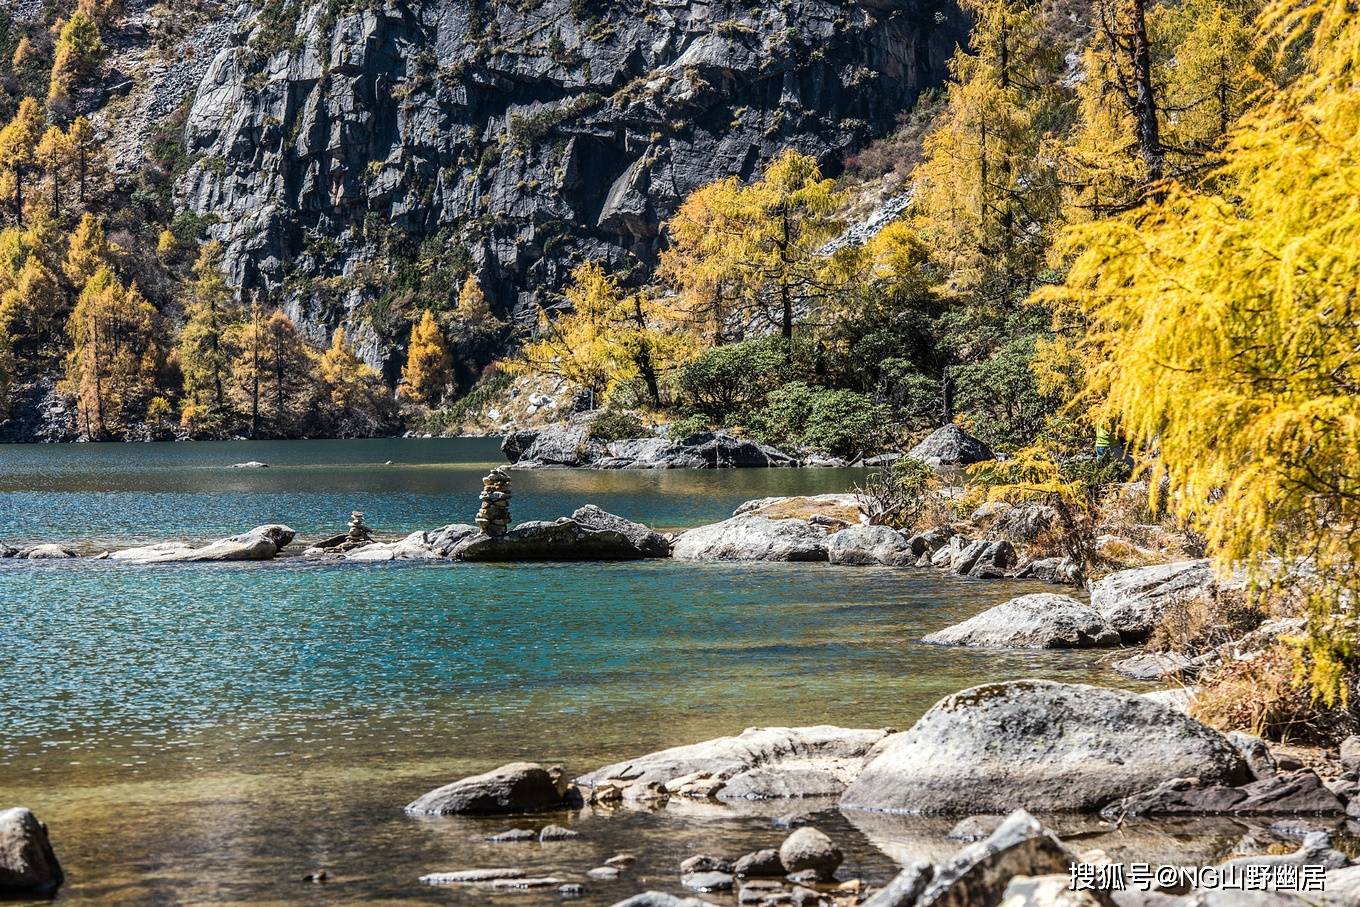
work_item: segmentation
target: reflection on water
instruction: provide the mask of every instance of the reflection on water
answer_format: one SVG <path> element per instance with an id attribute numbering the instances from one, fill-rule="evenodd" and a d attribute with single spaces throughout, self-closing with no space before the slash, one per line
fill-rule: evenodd
<path id="1" fill-rule="evenodd" d="M 590 903 L 610 903 L 647 885 L 675 888 L 677 862 L 716 841 L 729 856 L 780 840 L 767 817 L 689 813 L 553 816 L 532 820 L 578 823 L 583 840 L 495 848 L 479 838 L 509 826 L 506 820 L 414 820 L 400 806 L 434 785 L 516 758 L 561 762 L 578 773 L 639 752 L 770 723 L 905 727 L 941 695 L 986 679 L 1032 675 L 1112 681 L 1090 653 L 980 652 L 925 647 L 919 637 L 1033 586 L 952 578 L 924 572 L 803 565 L 708 565 L 665 562 L 591 565 L 321 564 L 131 566 L 87 561 L 0 565 L 0 805 L 24 803 L 49 822 L 70 881 L 59 900 L 86 903 L 553 903 L 557 896 L 431 890 L 415 883 L 422 873 L 480 865 L 512 865 L 576 878 L 618 849 L 638 853 L 639 865 L 616 883 L 592 882 Z M 306 532 L 333 529 L 355 508 L 393 534 L 471 516 L 479 476 L 497 457 L 493 443 L 404 441 L 0 448 L 0 525 L 19 538 L 143 540 L 208 537 L 270 520 L 285 520 Z M 851 473 L 772 471 L 616 473 L 516 473 L 516 517 L 557 516 L 589 501 L 656 525 L 677 526 L 725 516 L 743 499 L 771 494 L 847 489 Z M 863 831 L 832 810 L 817 820 L 850 851 L 847 874 L 886 879 L 892 865 Z M 222 468 L 247 458 L 276 464 L 266 471 Z M 336 879 L 319 887 L 298 880 L 319 867 Z"/>

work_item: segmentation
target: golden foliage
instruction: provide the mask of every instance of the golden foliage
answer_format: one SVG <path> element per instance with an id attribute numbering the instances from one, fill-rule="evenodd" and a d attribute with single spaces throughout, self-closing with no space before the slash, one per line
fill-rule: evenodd
<path id="1" fill-rule="evenodd" d="M 412 328 L 408 347 L 407 360 L 402 370 L 402 395 L 418 403 L 430 404 L 435 403 L 444 396 L 452 380 L 452 360 L 441 331 L 431 311 L 426 309 L 419 320 Z M 460 295 L 460 311 L 463 299 Z"/>
<path id="2" fill-rule="evenodd" d="M 135 286 L 124 288 L 110 269 L 103 266 L 87 281 L 70 316 L 67 327 L 72 346 L 66 361 L 65 387 L 76 397 L 79 423 L 88 438 L 123 437 L 144 409 L 153 391 L 158 353 L 155 334 L 155 311 Z"/>

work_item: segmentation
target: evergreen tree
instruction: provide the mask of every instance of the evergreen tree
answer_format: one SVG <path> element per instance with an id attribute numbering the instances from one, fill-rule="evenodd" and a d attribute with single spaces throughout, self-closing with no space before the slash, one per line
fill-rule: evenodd
<path id="1" fill-rule="evenodd" d="M 452 379 L 452 360 L 442 334 L 431 311 L 427 309 L 412 328 L 408 349 L 407 360 L 402 371 L 402 394 L 416 403 L 435 404 L 442 398 Z M 462 307 L 462 301 L 460 297 L 460 312 Z"/>
<path id="2" fill-rule="evenodd" d="M 239 306 L 221 270 L 222 250 L 220 243 L 213 241 L 203 245 L 193 268 L 194 277 L 185 307 L 186 321 L 179 339 L 179 360 L 184 379 L 183 423 L 195 429 L 215 436 L 229 432 L 236 418 L 229 396 L 232 367 L 236 352 L 231 342 L 232 329 L 240 319 Z"/>
<path id="3" fill-rule="evenodd" d="M 98 25 L 93 18 L 78 9 L 63 26 L 55 45 L 54 58 L 47 101 L 50 107 L 68 103 L 73 92 L 96 71 L 104 55 L 104 48 Z"/>

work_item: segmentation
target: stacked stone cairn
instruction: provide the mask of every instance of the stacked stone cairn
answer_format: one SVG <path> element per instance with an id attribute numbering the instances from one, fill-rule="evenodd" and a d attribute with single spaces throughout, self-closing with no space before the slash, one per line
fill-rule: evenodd
<path id="1" fill-rule="evenodd" d="M 497 467 L 483 479 L 483 490 L 480 495 L 481 505 L 474 522 L 486 535 L 494 538 L 502 536 L 508 532 L 510 523 L 510 514 L 509 503 L 511 499 L 510 480 L 508 472 L 503 468 Z"/>
<path id="2" fill-rule="evenodd" d="M 351 515 L 348 532 L 343 543 L 340 547 L 347 550 L 358 548 L 370 544 L 373 540 L 370 531 L 364 522 L 364 516 L 362 512 L 354 511 Z"/>

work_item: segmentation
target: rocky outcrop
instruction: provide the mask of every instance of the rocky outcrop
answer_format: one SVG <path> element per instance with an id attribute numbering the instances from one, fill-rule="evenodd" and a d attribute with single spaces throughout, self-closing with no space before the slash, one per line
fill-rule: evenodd
<path id="1" fill-rule="evenodd" d="M 907 452 L 907 456 L 935 467 L 962 466 L 993 459 L 995 455 L 986 444 L 951 423 L 938 429 Z"/>
<path id="2" fill-rule="evenodd" d="M 163 543 L 112 552 L 109 559 L 134 563 L 211 562 L 258 561 L 271 560 L 293 541 L 295 534 L 291 528 L 277 523 L 258 527 L 242 534 L 216 541 L 201 547 L 194 547 L 184 543 Z"/>
<path id="3" fill-rule="evenodd" d="M 658 437 L 604 442 L 590 438 L 590 414 L 538 429 L 524 429 L 508 435 L 502 443 L 502 450 L 515 468 L 673 469 L 740 468 L 762 468 L 799 465 L 797 459 L 771 446 L 733 437 L 723 432 L 697 434 L 677 440 Z"/>
<path id="4" fill-rule="evenodd" d="M 1092 607 L 1071 597 L 1049 593 L 1036 593 L 1012 599 L 963 622 L 924 637 L 923 641 L 931 644 L 985 647 L 1032 648 L 1075 648 L 1119 645 L 1120 637 Z"/>
<path id="5" fill-rule="evenodd" d="M 579 804 L 579 796 L 569 784 L 559 767 L 546 768 L 536 763 L 509 763 L 484 774 L 462 779 L 428 792 L 405 807 L 410 814 L 439 815 L 467 814 L 480 815 L 541 812 L 566 808 Z"/>
<path id="6" fill-rule="evenodd" d="M 798 728 L 750 728 L 737 735 L 671 748 L 604 767 L 577 779 L 578 784 L 593 789 L 593 798 L 624 797 L 629 790 L 658 785 L 666 795 L 725 800 L 762 800 L 837 795 L 857 776 L 867 754 L 891 732 L 884 730 L 862 730 L 825 726 Z"/>
<path id="7" fill-rule="evenodd" d="M 1221 734 L 1168 707 L 1127 691 L 1035 680 L 983 685 L 954 694 L 940 701 L 908 731 L 885 740 L 840 801 L 848 809 L 929 814 L 976 814 L 1016 808 L 1057 812 L 1091 812 L 1171 778 L 1197 777 L 1207 784 L 1235 785 L 1248 780 L 1248 768 L 1237 751 Z"/>
<path id="8" fill-rule="evenodd" d="M 1178 602 L 1211 593 L 1216 586 L 1210 561 L 1201 559 L 1130 569 L 1111 574 L 1091 584 L 1091 604 L 1121 635 L 1125 642 L 1136 643 L 1145 640 L 1167 609 Z"/>
<path id="9" fill-rule="evenodd" d="M 826 529 L 807 522 L 793 519 L 768 519 L 764 517 L 744 515 L 713 524 L 687 530 L 676 539 L 672 548 L 672 557 L 681 560 L 800 561 L 823 561 L 827 560 Z"/>
<path id="10" fill-rule="evenodd" d="M 646 526 L 607 512 L 595 505 L 589 504 L 575 510 L 571 516 L 572 520 L 588 529 L 599 531 L 612 531 L 623 535 L 646 558 L 669 557 L 671 544 L 667 538 Z"/>
<path id="11" fill-rule="evenodd" d="M 185 142 L 195 162 L 178 188 L 183 207 L 214 218 L 210 233 L 225 244 L 228 276 L 239 288 L 279 291 L 288 312 L 315 340 L 346 320 L 363 356 L 392 375 L 403 339 L 360 319 L 360 311 L 387 291 L 389 283 L 364 277 L 367 262 L 427 242 L 449 268 L 472 267 L 499 314 L 516 313 L 528 321 L 564 282 L 572 262 L 607 260 L 615 271 L 655 262 L 660 224 L 691 190 L 723 176 L 749 177 L 785 147 L 814 154 L 833 174 L 847 154 L 894 127 L 922 90 L 945 80 L 947 59 L 966 37 L 966 20 L 951 0 L 799 0 L 773 5 L 658 4 L 643 16 L 627 5 L 547 1 L 485 4 L 467 0 L 422 0 L 377 6 L 282 0 L 232 36 L 202 79 L 188 119 Z"/>
<path id="12" fill-rule="evenodd" d="M 571 518 L 561 518 L 553 522 L 531 521 L 522 523 L 502 536 L 477 535 L 462 542 L 453 550 L 453 557 L 466 561 L 518 561 L 635 560 L 649 556 L 627 535 L 615 529 L 594 529 Z"/>
<path id="13" fill-rule="evenodd" d="M 46 826 L 27 808 L 15 807 L 0 811 L 0 896 L 50 896 L 63 884 L 64 875 L 49 840 Z"/>
<path id="14" fill-rule="evenodd" d="M 1196 778 L 1175 778 L 1150 789 L 1109 804 L 1103 811 L 1104 815 L 1121 819 L 1127 817 L 1219 814 L 1240 815 L 1344 815 L 1347 806 L 1310 769 L 1292 773 L 1273 775 L 1239 786 L 1204 783 Z"/>
<path id="15" fill-rule="evenodd" d="M 906 539 L 901 533 L 889 527 L 873 525 L 853 525 L 835 533 L 826 540 L 827 559 L 833 564 L 901 566 L 910 565 L 916 560 Z"/>

